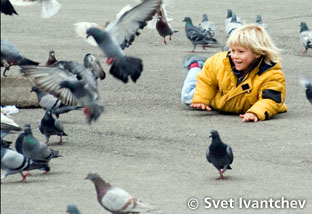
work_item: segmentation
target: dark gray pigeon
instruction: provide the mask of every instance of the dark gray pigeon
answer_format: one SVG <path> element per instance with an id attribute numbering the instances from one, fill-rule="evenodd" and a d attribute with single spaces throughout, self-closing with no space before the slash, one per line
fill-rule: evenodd
<path id="1" fill-rule="evenodd" d="M 80 212 L 75 204 L 69 204 L 67 207 L 67 208 L 66 212 L 70 214 L 80 214 Z"/>
<path id="2" fill-rule="evenodd" d="M 160 7 L 162 0 L 146 0 L 141 3 L 126 12 L 115 22 L 111 22 L 104 30 L 96 27 L 92 27 L 87 29 L 86 33 L 87 37 L 92 36 L 107 58 L 107 64 L 112 64 L 110 69 L 110 73 L 116 78 L 126 83 L 128 82 L 129 75 L 135 83 L 140 76 L 143 68 L 142 60 L 138 58 L 126 56 L 122 49 L 130 46 L 134 40 L 135 36 L 139 36 L 139 29 L 143 29 L 146 25 L 147 21 L 151 20 L 153 16 Z"/>
<path id="3" fill-rule="evenodd" d="M 211 37 L 215 38 L 216 32 L 216 27 L 214 23 L 213 22 L 208 20 L 208 16 L 205 12 L 203 15 L 202 21 L 199 26 L 204 32 L 208 33 Z"/>
<path id="4" fill-rule="evenodd" d="M 5 171 L 2 173 L 1 180 L 2 181 L 9 175 L 19 173 L 22 175 L 22 180 L 19 182 L 25 182 L 26 180 L 26 176 L 28 176 L 29 172 L 28 173 L 29 170 L 40 169 L 45 166 L 43 164 L 34 162 L 33 160 L 29 159 L 25 156 L 11 149 L 5 147 L 1 145 L 1 169 Z M 23 175 L 23 171 L 28 171 L 24 174 Z"/>
<path id="5" fill-rule="evenodd" d="M 40 132 L 45 135 L 46 139 L 46 144 L 48 144 L 50 136 L 52 135 L 56 135 L 60 136 L 60 139 L 58 144 L 62 144 L 63 142 L 62 136 L 68 136 L 64 131 L 63 125 L 61 121 L 57 119 L 54 118 L 52 114 L 52 110 L 51 109 L 47 109 L 45 114 L 41 121 L 40 120 L 39 128 Z"/>
<path id="6" fill-rule="evenodd" d="M 103 111 L 103 107 L 98 105 L 98 89 L 97 78 L 104 79 L 105 73 L 96 58 L 90 54 L 86 54 L 84 58 L 84 66 L 77 62 L 69 61 L 59 61 L 48 67 L 44 66 L 39 66 L 35 67 L 29 66 L 21 68 L 21 73 L 27 76 L 32 76 L 37 87 L 47 93 L 51 94 L 60 99 L 63 104 L 73 106 L 85 107 L 83 112 L 85 113 L 87 120 L 89 124 L 93 121 L 97 120 Z"/>
<path id="7" fill-rule="evenodd" d="M 94 183 L 97 194 L 97 198 L 102 207 L 108 211 L 114 214 L 133 213 L 148 212 L 161 213 L 160 211 L 153 208 L 149 205 L 143 203 L 143 202 L 132 196 L 127 192 L 121 188 L 112 186 L 111 184 L 105 181 L 96 173 L 89 173 L 85 179 L 88 179 Z"/>
<path id="8" fill-rule="evenodd" d="M 10 1 L 11 0 L 1 0 L 1 13 L 4 13 L 6 15 L 11 15 L 15 14 L 18 15 L 18 14 L 13 6 Z"/>
<path id="9" fill-rule="evenodd" d="M 305 49 L 301 51 L 303 52 L 302 53 L 306 54 L 308 49 L 311 48 L 312 50 L 312 30 L 309 29 L 306 23 L 307 22 L 301 22 L 300 25 L 300 40 L 303 45 Z"/>
<path id="10" fill-rule="evenodd" d="M 60 114 L 67 113 L 73 110 L 77 110 L 83 108 L 79 106 L 69 106 L 62 103 L 60 99 L 57 98 L 51 94 L 46 93 L 35 86 L 33 86 L 31 90 L 31 92 L 35 92 L 37 96 L 40 107 L 41 107 L 45 110 L 50 109 L 52 109 L 52 112 L 58 119 Z"/>
<path id="11" fill-rule="evenodd" d="M 227 169 L 231 169 L 230 164 L 232 164 L 233 160 L 233 154 L 232 150 L 230 146 L 222 142 L 218 133 L 216 130 L 211 130 L 211 134 L 210 136 L 212 139 L 212 141 L 206 152 L 206 157 L 208 162 L 213 164 L 217 169 L 219 171 L 220 175 L 219 179 L 224 179 L 223 175 L 224 173 Z"/>
<path id="12" fill-rule="evenodd" d="M 3 76 L 7 76 L 4 74 L 9 70 L 11 66 L 18 65 L 18 66 L 29 65 L 39 65 L 39 63 L 24 57 L 17 48 L 14 44 L 7 40 L 1 40 L 1 67 L 5 67 L 5 69 L 3 75 Z"/>
<path id="13" fill-rule="evenodd" d="M 197 45 L 202 45 L 203 49 L 209 45 L 212 44 L 218 44 L 217 40 L 210 35 L 209 32 L 206 32 L 198 27 L 194 26 L 190 17 L 185 17 L 183 21 L 185 22 L 185 33 L 187 38 L 191 41 L 193 45 L 193 50 L 190 52 L 194 52 L 196 48 Z"/>
<path id="14" fill-rule="evenodd" d="M 306 96 L 309 102 L 312 104 L 312 82 L 308 80 L 308 79 L 302 76 L 299 80 L 301 84 L 305 87 L 306 91 L 305 89 Z"/>
<path id="15" fill-rule="evenodd" d="M 16 151 L 24 155 L 28 158 L 32 159 L 35 162 L 43 165 L 43 168 L 47 174 L 50 171 L 49 162 L 52 158 L 56 158 L 60 157 L 59 152 L 50 148 L 48 145 L 37 140 L 32 134 L 32 132 L 30 124 L 25 124 L 24 129 L 24 133 L 20 134 L 15 143 L 15 145 Z"/>

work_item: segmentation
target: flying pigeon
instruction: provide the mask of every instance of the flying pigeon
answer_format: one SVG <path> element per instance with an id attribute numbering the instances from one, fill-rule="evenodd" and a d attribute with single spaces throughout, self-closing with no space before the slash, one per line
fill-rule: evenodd
<path id="1" fill-rule="evenodd" d="M 202 45 L 203 49 L 210 44 L 218 44 L 217 40 L 211 36 L 208 32 L 205 32 L 201 29 L 193 25 L 192 21 L 190 17 L 185 17 L 183 21 L 184 23 L 185 21 L 185 33 L 187 38 L 191 41 L 193 45 L 193 50 L 190 52 L 194 52 L 196 48 L 197 45 Z"/>
<path id="2" fill-rule="evenodd" d="M 91 180 L 94 184 L 96 189 L 98 202 L 103 206 L 103 208 L 110 212 L 114 214 L 131 213 L 150 212 L 154 212 L 161 213 L 160 211 L 156 210 L 145 204 L 141 201 L 134 197 L 124 190 L 118 187 L 113 186 L 109 183 L 105 181 L 96 173 L 89 173 L 85 179 Z"/>
<path id="3" fill-rule="evenodd" d="M 69 61 L 59 61 L 53 64 L 53 66 L 47 67 L 42 66 L 34 67 L 22 67 L 21 72 L 25 75 L 34 77 L 34 82 L 38 88 L 45 92 L 53 95 L 61 100 L 65 105 L 85 107 L 83 110 L 89 124 L 93 121 L 97 120 L 103 111 L 103 107 L 98 105 L 98 95 L 97 78 L 104 79 L 105 73 L 96 57 L 91 54 L 86 54 L 84 58 L 84 66 L 77 62 Z"/>
<path id="4" fill-rule="evenodd" d="M 229 24 L 230 23 L 232 19 L 233 11 L 231 9 L 227 9 L 227 15 L 225 21 L 224 20 L 224 24 L 226 27 L 228 23 Z M 243 22 L 241 18 L 236 15 L 237 21 L 238 22 L 242 24 L 243 24 Z"/>
<path id="5" fill-rule="evenodd" d="M 299 80 L 301 84 L 305 87 L 306 91 L 305 90 L 306 96 L 307 98 L 310 103 L 312 104 L 312 82 L 310 81 L 306 78 L 302 76 Z"/>
<path id="6" fill-rule="evenodd" d="M 32 132 L 30 124 L 25 124 L 24 128 L 24 132 L 21 134 L 19 136 L 16 140 L 15 145 L 16 151 L 24 155 L 28 158 L 32 159 L 34 162 L 42 164 L 45 171 L 46 174 L 50 171 L 49 162 L 52 158 L 56 158 L 60 157 L 59 152 L 50 148 L 49 147 L 48 145 L 37 140 L 32 134 Z"/>
<path id="7" fill-rule="evenodd" d="M 87 37 L 92 36 L 95 40 L 98 45 L 108 59 L 107 58 L 106 64 L 113 64 L 110 68 L 110 72 L 115 78 L 119 79 L 125 83 L 129 82 L 128 81 L 129 75 L 135 83 L 140 76 L 143 68 L 142 60 L 138 58 L 126 56 L 122 49 L 130 46 L 134 40 L 135 36 L 139 36 L 139 29 L 143 29 L 145 26 L 147 21 L 151 20 L 153 16 L 160 7 L 162 0 L 146 0 L 131 9 L 123 14 L 116 22 L 112 22 L 103 30 L 96 27 L 92 27 L 87 29 L 86 33 Z"/>
<path id="8" fill-rule="evenodd" d="M 22 66 L 25 65 L 37 65 L 40 63 L 31 60 L 24 57 L 16 47 L 14 44 L 7 40 L 1 40 L 1 67 L 5 67 L 5 69 L 3 75 L 3 76 L 7 76 L 5 74 L 7 70 L 9 70 L 11 66 L 16 65 Z"/>
<path id="9" fill-rule="evenodd" d="M 6 15 L 11 15 L 15 14 L 18 15 L 18 14 L 13 6 L 10 1 L 11 0 L 1 0 L 1 13 L 4 13 Z"/>
<path id="10" fill-rule="evenodd" d="M 55 56 L 55 51 L 51 50 L 49 52 L 49 56 L 47 61 L 45 65 L 46 66 L 50 66 L 54 64 L 56 61 L 57 63 L 57 60 Z"/>
<path id="11" fill-rule="evenodd" d="M 35 92 L 37 96 L 40 107 L 41 107 L 45 110 L 50 109 L 52 109 L 52 113 L 58 118 L 59 118 L 59 115 L 64 113 L 68 113 L 69 111 L 81 109 L 83 107 L 77 106 L 69 106 L 62 103 L 61 100 L 54 96 L 50 94 L 46 93 L 35 86 L 32 86 L 31 92 Z"/>
<path id="12" fill-rule="evenodd" d="M 208 17 L 206 13 L 205 14 L 204 12 L 202 21 L 199 26 L 203 31 L 208 33 L 212 38 L 215 38 L 216 32 L 216 28 L 215 24 L 211 21 L 208 20 Z"/>
<path id="13" fill-rule="evenodd" d="M 52 114 L 52 110 L 51 109 L 47 109 L 45 114 L 41 121 L 40 122 L 39 129 L 42 134 L 45 135 L 46 139 L 46 144 L 48 144 L 50 136 L 52 135 L 56 135 L 60 136 L 60 140 L 58 144 L 62 144 L 63 141 L 62 136 L 67 136 L 67 135 L 64 131 L 63 125 L 61 121 L 57 119 L 54 118 Z"/>
<path id="14" fill-rule="evenodd" d="M 303 45 L 305 49 L 301 52 L 305 54 L 306 54 L 308 49 L 311 48 L 312 50 L 312 30 L 309 29 L 306 23 L 307 22 L 301 22 L 300 25 L 300 40 Z"/>
<path id="15" fill-rule="evenodd" d="M 240 27 L 241 25 L 242 27 L 242 23 L 240 23 L 237 19 L 237 17 L 235 13 L 233 13 L 232 16 L 231 21 L 225 26 L 227 37 L 229 37 L 234 30 Z"/>
<path id="16" fill-rule="evenodd" d="M 264 23 L 263 23 L 261 15 L 257 15 L 256 18 L 256 24 L 257 24 L 262 27 L 267 31 L 269 30 L 268 27 L 268 25 Z"/>
<path id="17" fill-rule="evenodd" d="M 213 164 L 216 167 L 220 174 L 220 177 L 217 179 L 224 179 L 223 175 L 224 173 L 227 169 L 231 169 L 230 164 L 232 164 L 233 160 L 233 154 L 232 150 L 230 146 L 222 142 L 218 133 L 216 130 L 211 130 L 211 134 L 210 136 L 212 139 L 212 141 L 206 152 L 206 157 L 208 162 Z"/>
<path id="18" fill-rule="evenodd" d="M 66 212 L 70 214 L 80 214 L 80 212 L 75 204 L 69 204 L 67 207 L 67 211 Z"/>
<path id="19" fill-rule="evenodd" d="M 12 131 L 21 131 L 21 129 L 17 123 L 7 115 L 1 111 L 1 140 L 8 134 Z"/>
<path id="20" fill-rule="evenodd" d="M 12 4 L 16 6 L 29 6 L 40 3 L 42 4 L 42 12 L 41 16 L 46 19 L 51 17 L 56 14 L 59 10 L 61 6 L 59 2 L 56 0 L 11 0 Z"/>
<path id="21" fill-rule="evenodd" d="M 30 170 L 39 169 L 43 168 L 43 164 L 34 162 L 33 160 L 29 159 L 22 154 L 19 153 L 11 149 L 5 147 L 1 145 L 1 169 L 5 171 L 2 173 L 1 180 L 2 181 L 9 175 L 19 173 L 22 175 L 22 180 L 19 182 L 25 182 Z M 28 171 L 24 174 L 23 175 L 23 171 Z"/>
<path id="22" fill-rule="evenodd" d="M 173 28 L 170 23 L 170 22 L 172 19 L 173 18 L 169 18 L 166 9 L 166 5 L 164 0 L 163 2 L 160 9 L 157 11 L 156 20 L 157 18 L 156 25 L 156 30 L 158 31 L 159 35 L 163 37 L 164 39 L 164 44 L 166 44 L 167 46 L 166 36 L 169 36 L 169 40 L 171 40 L 171 35 L 172 37 L 173 33 L 177 33 L 178 31 L 173 29 Z"/>

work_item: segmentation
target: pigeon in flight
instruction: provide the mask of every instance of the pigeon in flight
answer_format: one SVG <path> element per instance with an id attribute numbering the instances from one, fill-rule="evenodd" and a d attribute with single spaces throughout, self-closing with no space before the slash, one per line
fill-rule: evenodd
<path id="1" fill-rule="evenodd" d="M 146 0 L 124 13 L 118 20 L 114 22 L 110 22 L 108 26 L 104 30 L 96 27 L 91 27 L 86 30 L 87 37 L 92 36 L 107 58 L 106 64 L 111 64 L 110 73 L 116 78 L 126 83 L 128 82 L 129 75 L 135 83 L 140 76 L 143 68 L 142 60 L 138 58 L 126 56 L 122 49 L 130 46 L 134 40 L 136 35 L 137 36 L 140 34 L 138 29 L 143 29 L 146 25 L 147 21 L 151 20 L 156 12 L 160 7 L 162 0 Z"/>
<path id="2" fill-rule="evenodd" d="M 5 67 L 5 69 L 3 75 L 4 76 L 6 76 L 5 72 L 9 70 L 11 66 L 16 65 L 20 66 L 27 65 L 39 65 L 39 63 L 26 58 L 23 56 L 14 44 L 7 40 L 1 40 L 1 67 Z"/>
<path id="3" fill-rule="evenodd" d="M 310 103 L 312 104 L 312 82 L 310 81 L 306 78 L 302 76 L 299 80 L 301 84 L 305 87 L 306 91 L 305 90 L 306 96 L 307 98 Z"/>
<path id="4" fill-rule="evenodd" d="M 11 15 L 15 14 L 18 15 L 18 14 L 13 6 L 10 1 L 11 0 L 1 0 L 1 13 L 4 13 L 6 15 Z"/>
<path id="5" fill-rule="evenodd" d="M 267 31 L 269 30 L 268 27 L 268 25 L 264 23 L 263 24 L 262 17 L 259 13 L 256 17 L 256 24 L 257 24 L 262 27 Z"/>
<path id="6" fill-rule="evenodd" d="M 60 9 L 61 5 L 60 4 L 57 0 L 11 0 L 12 4 L 16 6 L 29 6 L 40 3 L 42 4 L 42 13 L 41 17 L 46 19 L 51 17 L 55 15 Z"/>
<path id="7" fill-rule="evenodd" d="M 75 204 L 69 204 L 67 207 L 66 213 L 73 214 L 80 214 L 80 212 Z"/>
<path id="8" fill-rule="evenodd" d="M 32 159 L 34 162 L 42 164 L 45 171 L 46 174 L 50 171 L 49 162 L 52 158 L 56 158 L 60 157 L 59 152 L 50 148 L 48 145 L 39 141 L 33 136 L 30 124 L 25 124 L 24 129 L 24 133 L 20 134 L 16 140 L 15 145 L 16 151 L 24 155 L 28 158 Z"/>
<path id="9" fill-rule="evenodd" d="M 210 136 L 212 139 L 212 141 L 206 152 L 206 157 L 208 162 L 213 164 L 216 167 L 220 174 L 220 177 L 217 179 L 224 179 L 223 173 L 228 169 L 231 169 L 230 164 L 232 164 L 233 160 L 233 154 L 232 150 L 230 146 L 222 142 L 218 133 L 216 130 L 211 130 L 211 134 Z"/>
<path id="10" fill-rule="evenodd" d="M 208 33 L 212 38 L 215 38 L 216 32 L 216 28 L 215 24 L 211 21 L 208 20 L 208 15 L 205 13 L 204 12 L 202 21 L 199 26 L 203 31 Z"/>
<path id="11" fill-rule="evenodd" d="M 91 54 L 86 54 L 84 58 L 84 65 L 73 61 L 59 61 L 48 67 L 43 66 L 33 67 L 30 66 L 21 68 L 21 73 L 27 76 L 32 76 L 37 87 L 45 92 L 53 95 L 62 101 L 66 105 L 84 107 L 83 111 L 89 124 L 93 121 L 97 120 L 103 111 L 103 107 L 98 105 L 98 93 L 97 78 L 104 79 L 105 73 L 96 57 Z"/>
<path id="12" fill-rule="evenodd" d="M 305 49 L 301 52 L 305 54 L 306 54 L 308 49 L 311 48 L 312 50 L 312 30 L 309 29 L 306 23 L 307 22 L 301 22 L 300 25 L 300 40 L 303 45 Z"/>
<path id="13" fill-rule="evenodd" d="M 41 121 L 40 120 L 39 128 L 40 132 L 46 137 L 46 144 L 48 144 L 50 136 L 52 135 L 56 135 L 60 136 L 60 140 L 58 144 L 62 144 L 63 141 L 62 136 L 68 136 L 64 131 L 63 125 L 61 121 L 57 119 L 54 118 L 52 114 L 52 110 L 51 109 L 47 109 L 45 114 Z"/>
<path id="14" fill-rule="evenodd" d="M 118 187 L 113 186 L 109 183 L 105 181 L 96 173 L 89 173 L 85 179 L 88 179 L 94 183 L 96 189 L 98 202 L 104 207 L 103 208 L 110 212 L 114 214 L 132 213 L 149 212 L 153 212 L 162 213 L 155 209 L 150 206 L 145 204 L 141 201 L 134 197 L 124 190 Z"/>
<path id="15" fill-rule="evenodd" d="M 166 36 L 169 36 L 169 40 L 171 40 L 171 35 L 172 37 L 173 33 L 177 33 L 178 31 L 173 29 L 173 28 L 170 23 L 170 21 L 173 19 L 169 17 L 167 13 L 165 1 L 163 0 L 163 2 L 160 9 L 157 11 L 156 18 L 156 30 L 158 31 L 159 35 L 163 37 L 164 39 L 164 44 L 167 45 Z"/>
<path id="16" fill-rule="evenodd" d="M 19 182 L 25 182 L 26 178 L 29 174 L 29 172 L 28 171 L 36 169 L 40 169 L 45 166 L 41 163 L 35 162 L 34 161 L 19 153 L 9 148 L 7 148 L 1 145 L 1 169 L 4 170 L 4 173 L 1 173 L 1 181 L 2 181 L 9 175 L 19 173 L 22 175 L 22 180 Z M 26 171 L 25 175 L 22 171 Z"/>
<path id="17" fill-rule="evenodd" d="M 196 48 L 197 45 L 202 45 L 203 49 L 210 44 L 218 44 L 217 40 L 211 36 L 208 32 L 206 32 L 198 27 L 194 26 L 190 17 L 185 17 L 183 21 L 184 23 L 185 21 L 185 33 L 187 38 L 191 41 L 193 45 L 193 50 L 190 52 L 194 52 Z"/>

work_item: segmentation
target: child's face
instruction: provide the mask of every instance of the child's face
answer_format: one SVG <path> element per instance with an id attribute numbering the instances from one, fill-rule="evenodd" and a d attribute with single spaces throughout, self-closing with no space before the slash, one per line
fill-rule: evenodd
<path id="1" fill-rule="evenodd" d="M 261 55 L 254 54 L 250 49 L 242 47 L 243 46 L 237 45 L 235 45 L 231 47 L 231 58 L 235 66 L 236 70 L 241 71 L 247 72 L 253 65 L 255 62 L 260 56 Z"/>

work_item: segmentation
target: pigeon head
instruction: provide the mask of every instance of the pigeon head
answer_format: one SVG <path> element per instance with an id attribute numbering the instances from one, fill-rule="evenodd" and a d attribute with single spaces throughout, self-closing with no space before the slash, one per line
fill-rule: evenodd
<path id="1" fill-rule="evenodd" d="M 30 124 L 25 124 L 24 127 L 24 133 L 27 134 L 32 133 L 31 126 Z"/>
<path id="2" fill-rule="evenodd" d="M 190 17 L 185 17 L 184 20 L 181 21 L 192 24 L 192 21 Z"/>
<path id="3" fill-rule="evenodd" d="M 87 38 L 90 36 L 91 36 L 95 39 L 98 44 L 102 42 L 104 40 L 105 36 L 104 31 L 101 30 L 101 29 L 94 27 L 90 27 L 92 28 L 89 28 L 86 30 Z"/>
<path id="4" fill-rule="evenodd" d="M 261 15 L 257 15 L 256 18 L 256 23 L 262 24 L 263 22 L 262 23 L 262 19 Z"/>
<path id="5" fill-rule="evenodd" d="M 309 29 L 306 23 L 307 22 L 301 22 L 300 25 L 300 33 L 306 31 L 310 30 Z"/>
<path id="6" fill-rule="evenodd" d="M 99 61 L 95 56 L 90 53 L 89 53 L 85 55 L 84 60 L 84 66 L 91 69 L 91 71 L 96 78 L 100 77 L 101 80 L 105 79 L 106 75 L 106 74 L 103 69 Z"/>
<path id="7" fill-rule="evenodd" d="M 70 214 L 80 214 L 80 212 L 75 204 L 69 204 L 67 207 L 67 211 L 66 212 Z"/>
<path id="8" fill-rule="evenodd" d="M 213 139 L 217 137 L 219 137 L 219 135 L 217 131 L 218 130 L 211 130 L 210 133 L 212 135 L 208 136 L 211 137 Z"/>
<path id="9" fill-rule="evenodd" d="M 49 57 L 54 58 L 55 56 L 55 51 L 51 50 L 49 52 Z"/>
<path id="10" fill-rule="evenodd" d="M 31 92 L 39 92 L 39 88 L 35 86 L 32 86 L 30 93 Z"/>
<path id="11" fill-rule="evenodd" d="M 88 180 L 94 181 L 99 180 L 97 179 L 102 178 L 96 173 L 90 173 L 87 175 L 88 176 L 84 178 L 86 179 L 90 179 Z"/>
<path id="12" fill-rule="evenodd" d="M 204 12 L 202 21 L 208 21 L 208 17 L 206 13 L 205 14 Z"/>
<path id="13" fill-rule="evenodd" d="M 49 107 L 46 111 L 45 115 L 49 117 L 52 117 L 52 109 L 50 108 Z"/>
<path id="14" fill-rule="evenodd" d="M 231 9 L 227 9 L 227 17 L 225 18 L 229 18 L 232 17 L 233 12 L 232 11 Z"/>
<path id="15" fill-rule="evenodd" d="M 235 13 L 233 13 L 232 16 L 231 22 L 235 22 L 233 23 L 237 22 L 237 17 Z"/>

